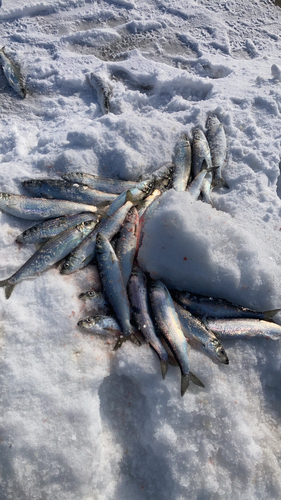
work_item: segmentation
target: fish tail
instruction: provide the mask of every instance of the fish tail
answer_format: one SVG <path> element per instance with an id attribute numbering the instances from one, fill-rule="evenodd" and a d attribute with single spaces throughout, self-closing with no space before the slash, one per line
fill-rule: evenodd
<path id="1" fill-rule="evenodd" d="M 189 374 L 182 375 L 181 380 L 181 396 L 183 396 L 188 388 L 189 386 L 189 384 L 190 380 L 194 384 L 200 387 L 205 387 L 203 383 L 199 380 L 197 376 L 196 376 L 191 372 L 187 373 Z"/>
<path id="2" fill-rule="evenodd" d="M 190 381 L 194 382 L 192 383 L 200 387 L 203 387 L 204 389 L 205 385 L 198 379 L 198 377 L 191 372 L 189 374 Z"/>
<path id="3" fill-rule="evenodd" d="M 167 373 L 169 364 L 168 361 L 165 361 L 161 360 L 160 363 L 161 368 L 161 372 L 163 380 L 164 380 Z"/>
<path id="4" fill-rule="evenodd" d="M 7 278 L 6 280 L 0 281 L 0 287 L 5 287 L 5 293 L 6 299 L 9 299 L 15 286 L 15 284 L 9 284 L 8 281 L 9 281 Z"/>
<path id="5" fill-rule="evenodd" d="M 134 334 L 125 335 L 121 334 L 118 339 L 113 349 L 115 351 L 121 347 L 123 343 L 129 340 L 136 345 L 140 347 L 141 343 L 137 336 Z"/>
<path id="6" fill-rule="evenodd" d="M 4 52 L 5 46 L 3 46 L 0 50 L 0 52 Z"/>
<path id="7" fill-rule="evenodd" d="M 181 380 L 181 396 L 185 396 L 184 395 L 189 385 L 189 381 L 190 379 L 189 374 L 185 374 L 187 375 L 182 375 Z"/>
<path id="8" fill-rule="evenodd" d="M 266 320 L 268 320 L 272 319 L 275 315 L 281 311 L 281 309 L 274 309 L 272 310 L 264 311 L 264 316 Z"/>
<path id="9" fill-rule="evenodd" d="M 216 187 L 225 187 L 226 189 L 230 189 L 230 188 L 226 181 L 221 177 L 217 179 L 213 179 L 212 185 Z"/>

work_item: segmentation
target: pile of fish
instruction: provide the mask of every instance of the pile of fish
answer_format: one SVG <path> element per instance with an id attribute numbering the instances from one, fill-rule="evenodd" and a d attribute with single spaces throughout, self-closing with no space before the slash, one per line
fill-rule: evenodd
<path id="1" fill-rule="evenodd" d="M 203 128 L 195 127 L 192 142 L 186 133 L 180 137 L 175 149 L 174 162 L 165 165 L 144 179 L 134 182 L 105 178 L 80 172 L 65 173 L 61 179 L 39 179 L 23 181 L 22 185 L 33 197 L 0 193 L 0 210 L 17 217 L 41 222 L 29 228 L 16 238 L 18 243 L 42 244 L 30 259 L 10 277 L 0 282 L 0 287 L 5 287 L 5 296 L 9 298 L 16 284 L 25 279 L 34 277 L 62 260 L 61 274 L 69 274 L 85 267 L 91 262 L 96 262 L 103 292 L 87 291 L 80 294 L 79 299 L 91 301 L 93 311 L 91 316 L 78 322 L 78 326 L 89 332 L 103 335 L 116 334 L 117 340 L 114 349 L 119 349 L 124 341 L 129 340 L 139 346 L 144 339 L 158 355 L 163 379 L 170 363 L 179 366 L 181 373 L 181 396 L 185 393 L 190 381 L 199 386 L 204 387 L 203 383 L 189 370 L 187 343 L 205 352 L 215 362 L 228 364 L 228 357 L 220 340 L 232 338 L 264 337 L 276 340 L 281 338 L 281 327 L 271 320 L 280 309 L 261 313 L 231 304 L 222 299 L 206 298 L 175 290 L 169 290 L 161 280 L 154 281 L 138 267 L 137 256 L 147 221 L 156 209 L 162 193 L 171 188 L 177 191 L 188 191 L 192 197 L 211 204 L 211 188 L 229 188 L 222 176 L 222 169 L 226 160 L 227 144 L 224 129 L 216 115 L 210 114 L 207 119 L 205 135 Z M 3 47 L 0 51 L 1 65 L 9 83 L 22 97 L 27 96 L 20 70 L 7 56 Z M 88 80 L 95 90 L 102 112 L 109 113 L 112 88 L 99 75 L 91 74 Z"/>
<path id="2" fill-rule="evenodd" d="M 226 139 L 223 127 L 216 115 L 209 115 L 206 124 L 206 135 L 200 127 L 193 129 L 193 141 L 185 134 L 180 137 L 175 149 L 174 162 L 166 164 L 143 180 L 136 182 L 105 178 L 80 172 L 65 173 L 62 179 L 36 179 L 23 181 L 22 185 L 33 197 L 0 193 L 0 210 L 20 218 L 43 221 L 28 229 L 16 238 L 18 243 L 38 243 L 42 244 L 30 259 L 10 277 L 0 282 L 0 287 L 5 287 L 6 298 L 10 297 L 15 285 L 25 279 L 34 277 L 62 260 L 61 274 L 69 274 L 83 268 L 91 262 L 96 262 L 103 293 L 92 291 L 83 292 L 79 297 L 91 301 L 93 311 L 91 316 L 78 322 L 78 326 L 92 333 L 103 335 L 116 334 L 117 340 L 114 349 L 118 349 L 126 339 L 139 346 L 143 339 L 154 349 L 160 360 L 162 378 L 166 376 L 169 363 L 179 365 L 181 373 L 181 396 L 185 393 L 190 381 L 199 386 L 205 386 L 190 370 L 188 358 L 188 343 L 200 349 L 216 362 L 228 364 L 228 357 L 220 340 L 230 338 L 260 336 L 275 339 L 281 338 L 281 327 L 270 320 L 279 310 L 260 313 L 230 304 L 220 299 L 209 299 L 174 290 L 169 291 L 162 281 L 154 281 L 138 267 L 137 256 L 147 221 L 157 207 L 162 193 L 171 188 L 180 191 L 187 190 L 195 200 L 200 199 L 210 203 L 211 189 L 215 187 L 228 187 L 222 176 L 222 170 L 226 157 Z"/>

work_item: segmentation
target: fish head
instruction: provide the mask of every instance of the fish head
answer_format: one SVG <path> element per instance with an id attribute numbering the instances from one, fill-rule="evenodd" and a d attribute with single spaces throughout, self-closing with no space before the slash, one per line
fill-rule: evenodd
<path id="1" fill-rule="evenodd" d="M 91 326 L 95 325 L 95 318 L 91 316 L 90 317 L 83 319 L 85 320 L 80 320 L 77 324 L 78 327 L 81 327 L 86 329 L 91 328 Z"/>
<path id="2" fill-rule="evenodd" d="M 209 342 L 208 341 L 208 346 L 209 350 L 213 353 L 215 360 L 216 360 L 221 363 L 225 364 L 229 364 L 228 356 L 227 355 L 222 344 L 221 343 L 218 339 L 214 339 Z"/>
<path id="3" fill-rule="evenodd" d="M 85 221 L 77 225 L 76 227 L 78 231 L 83 233 L 85 234 L 89 234 L 90 231 L 94 229 L 97 223 L 97 220 L 88 220 L 90 221 Z"/>
<path id="4" fill-rule="evenodd" d="M 88 292 L 84 292 L 79 295 L 78 298 L 82 300 L 86 300 L 88 298 L 92 298 L 96 296 L 98 294 L 94 291 L 86 291 Z"/>

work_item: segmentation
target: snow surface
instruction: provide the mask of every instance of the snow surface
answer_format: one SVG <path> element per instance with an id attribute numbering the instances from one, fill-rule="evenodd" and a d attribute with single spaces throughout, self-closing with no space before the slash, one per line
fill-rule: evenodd
<path id="1" fill-rule="evenodd" d="M 177 139 L 183 131 L 191 135 L 193 126 L 204 127 L 208 112 L 217 113 L 228 137 L 228 161 L 223 173 L 230 188 L 213 190 L 213 208 L 191 200 L 187 193 L 166 192 L 146 227 L 139 258 L 143 267 L 169 284 L 201 293 L 224 297 L 246 306 L 267 309 L 280 307 L 281 183 L 279 175 L 281 95 L 280 29 L 281 11 L 268 0 L 196 0 L 92 1 L 82 0 L 3 0 L 0 11 L 1 41 L 8 55 L 21 65 L 28 92 L 24 101 L 13 92 L 0 71 L 0 128 L 1 191 L 25 194 L 19 184 L 23 178 L 58 176 L 63 172 L 78 170 L 133 180 L 172 160 Z M 89 306 L 77 298 L 80 292 L 99 285 L 94 266 L 63 277 L 56 268 L 17 285 L 9 301 L 1 290 L 1 369 L 0 498 L 4 500 L 206 500 L 233 499 L 254 500 L 280 499 L 281 343 L 267 340 L 235 341 L 224 342 L 231 364 L 218 366 L 201 353 L 190 350 L 191 369 L 207 386 L 203 390 L 192 385 L 184 397 L 180 397 L 180 372 L 172 366 L 162 382 L 158 357 L 145 345 L 139 348 L 128 343 L 115 353 L 112 349 L 114 340 L 95 337 L 76 329 L 77 321 L 89 313 Z M 17 246 L 15 237 L 31 224 L 2 213 L 0 229 L 1 280 L 11 275 L 35 251 L 35 246 Z M 92 70 L 106 76 L 114 86 L 110 114 L 102 116 L 95 93 L 86 80 Z"/>

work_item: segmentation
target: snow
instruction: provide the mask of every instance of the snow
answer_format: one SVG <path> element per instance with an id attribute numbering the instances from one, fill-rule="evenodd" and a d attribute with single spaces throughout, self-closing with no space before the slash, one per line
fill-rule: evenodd
<path id="1" fill-rule="evenodd" d="M 10 88 L 0 70 L 0 132 L 1 191 L 24 194 L 20 180 L 41 177 L 58 177 L 62 172 L 81 171 L 132 180 L 149 173 L 173 159 L 177 138 L 197 126 L 205 128 L 207 114 L 215 113 L 224 126 L 228 142 L 228 158 L 223 173 L 230 189 L 214 189 L 212 196 L 213 207 L 191 200 L 187 193 L 166 192 L 145 228 L 138 261 L 155 277 L 161 277 L 167 285 L 224 298 L 260 310 L 280 307 L 281 186 L 279 177 L 281 92 L 280 81 L 280 10 L 268 0 L 243 1 L 201 0 L 122 1 L 50 0 L 3 0 L 0 12 L 2 45 L 9 56 L 22 67 L 28 94 L 23 100 Z M 191 369 L 207 387 L 203 390 L 192 385 L 182 399 L 180 395 L 180 372 L 171 365 L 163 382 L 158 357 L 144 344 L 140 349 L 128 343 L 113 353 L 114 338 L 101 338 L 81 332 L 75 324 L 90 312 L 89 305 L 78 299 L 79 292 L 100 287 L 94 265 L 71 275 L 63 277 L 56 268 L 17 285 L 9 301 L 1 290 L 1 384 L 0 495 L 3 500 L 123 500 L 164 499 L 217 500 L 224 498 L 251 500 L 279 499 L 281 495 L 280 451 L 280 343 L 268 340 L 234 341 L 224 342 L 231 364 L 218 366 L 200 352 L 190 349 Z M 1 279 L 6 279 L 34 253 L 35 246 L 16 245 L 15 237 L 29 226 L 29 222 L 0 213 L 0 235 Z M 110 113 L 103 116 L 95 93 L 86 78 L 92 71 L 107 76 L 113 88 Z"/>

